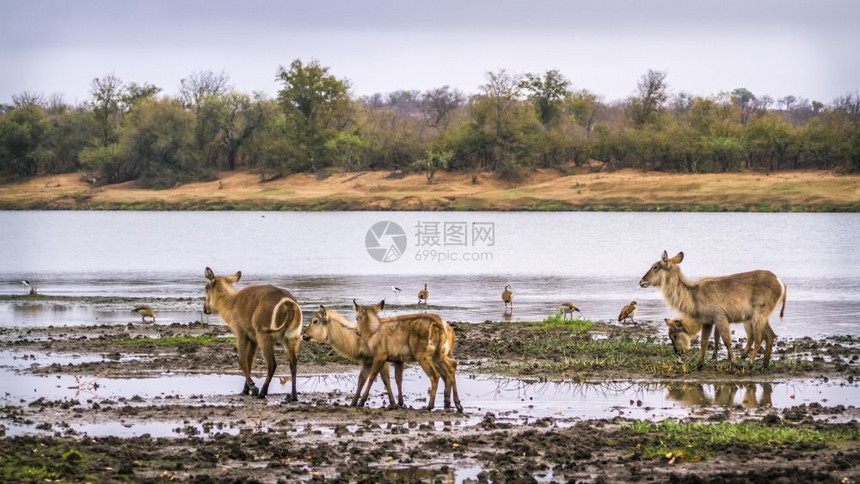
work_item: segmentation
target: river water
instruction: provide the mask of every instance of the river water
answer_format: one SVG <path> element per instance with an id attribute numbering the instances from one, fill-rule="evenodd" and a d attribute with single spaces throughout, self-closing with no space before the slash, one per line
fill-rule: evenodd
<path id="1" fill-rule="evenodd" d="M 203 271 L 208 265 L 220 274 L 243 271 L 242 284 L 271 283 L 289 288 L 308 309 L 320 303 L 348 309 L 353 298 L 366 303 L 385 299 L 394 314 L 417 302 L 416 292 L 427 282 L 430 292 L 430 305 L 446 319 L 455 321 L 536 320 L 554 312 L 559 302 L 575 301 L 586 317 L 597 320 L 615 319 L 623 305 L 635 299 L 641 304 L 637 318 L 655 320 L 673 316 L 658 290 L 638 288 L 638 280 L 663 251 L 686 253 L 682 268 L 689 279 L 768 268 L 789 286 L 785 319 L 772 324 L 778 335 L 815 337 L 827 334 L 860 334 L 855 318 L 860 309 L 860 214 L 672 213 L 327 212 L 323 213 L 241 212 L 128 212 L 0 211 L 0 295 L 26 294 L 20 280 L 39 281 L 39 294 L 73 297 L 61 302 L 33 306 L 0 301 L 0 326 L 91 324 L 96 321 L 125 323 L 135 319 L 124 305 L 92 303 L 75 297 L 120 296 L 149 299 L 160 309 L 159 323 L 198 320 L 204 285 Z M 507 315 L 500 295 L 505 284 L 511 284 L 515 301 L 513 316 Z"/>

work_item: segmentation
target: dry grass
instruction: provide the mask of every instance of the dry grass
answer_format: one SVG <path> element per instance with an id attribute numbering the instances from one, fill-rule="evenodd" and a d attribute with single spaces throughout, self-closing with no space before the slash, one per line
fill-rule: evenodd
<path id="1" fill-rule="evenodd" d="M 500 181 L 487 174 L 482 175 L 477 184 L 471 183 L 471 173 L 439 173 L 434 184 L 428 184 L 422 174 L 408 175 L 401 179 L 388 179 L 385 172 L 343 173 L 320 180 L 309 174 L 299 174 L 271 182 L 261 183 L 258 176 L 249 172 L 221 173 L 220 180 L 189 184 L 166 190 L 143 190 L 133 182 L 94 188 L 79 180 L 79 174 L 39 177 L 26 181 L 0 185 L 0 208 L 15 209 L 53 208 L 186 209 L 299 209 L 322 210 L 343 209 L 366 210 L 698 210 L 819 211 L 823 210 L 860 211 L 860 175 L 836 175 L 823 171 L 795 171 L 772 174 L 744 173 L 694 175 L 645 172 L 626 170 L 610 173 L 563 175 L 554 170 L 538 170 L 520 183 Z"/>

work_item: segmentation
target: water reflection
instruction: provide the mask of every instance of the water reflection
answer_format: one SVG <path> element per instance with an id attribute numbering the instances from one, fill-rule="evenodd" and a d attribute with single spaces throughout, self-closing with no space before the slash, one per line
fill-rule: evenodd
<path id="1" fill-rule="evenodd" d="M 773 384 L 769 383 L 721 383 L 711 384 L 689 383 L 671 383 L 666 385 L 667 397 L 688 406 L 708 406 L 731 407 L 741 405 L 746 408 L 760 408 L 772 406 Z"/>

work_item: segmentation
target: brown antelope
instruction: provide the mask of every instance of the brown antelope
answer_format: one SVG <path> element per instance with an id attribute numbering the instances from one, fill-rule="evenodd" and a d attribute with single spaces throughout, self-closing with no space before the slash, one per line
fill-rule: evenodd
<path id="1" fill-rule="evenodd" d="M 674 350 L 677 355 L 681 355 L 690 349 L 692 339 L 702 331 L 703 325 L 700 321 L 689 319 L 675 319 L 665 318 L 664 320 L 668 327 L 668 335 Z M 745 322 L 744 326 L 747 336 L 747 342 L 745 347 L 742 351 L 742 356 L 748 355 L 750 349 L 753 341 L 752 329 L 750 322 Z M 715 343 L 714 347 L 713 358 L 717 359 L 720 338 L 715 337 Z M 770 337 L 776 338 L 768 322 L 767 331 Z"/>
<path id="2" fill-rule="evenodd" d="M 458 393 L 455 374 L 457 363 L 449 357 L 456 343 L 453 329 L 436 314 L 404 315 L 386 319 L 384 324 L 377 315 L 384 307 L 384 300 L 373 306 L 360 306 L 354 301 L 357 317 L 359 336 L 374 356 L 372 365 L 364 393 L 358 405 L 362 406 L 367 399 L 372 385 L 384 362 L 404 362 L 417 361 L 431 381 L 427 410 L 433 409 L 440 376 L 444 383 L 444 408 L 450 409 L 452 391 L 455 406 L 459 412 L 463 412 Z"/>
<path id="3" fill-rule="evenodd" d="M 207 279 L 204 314 L 219 314 L 235 335 L 240 367 L 245 377 L 245 383 L 241 394 L 251 394 L 262 398 L 267 395 L 269 386 L 277 365 L 275 358 L 274 346 L 277 341 L 283 344 L 289 361 L 292 380 L 292 391 L 287 400 L 297 401 L 296 378 L 297 360 L 301 338 L 302 318 L 302 311 L 296 300 L 289 291 L 270 285 L 251 286 L 238 290 L 233 286 L 241 279 L 241 271 L 226 277 L 216 276 L 208 266 L 204 272 Z M 262 388 L 258 391 L 251 377 L 252 368 L 259 350 L 261 350 L 267 365 L 267 375 Z"/>
<path id="4" fill-rule="evenodd" d="M 512 313 L 513 307 L 513 293 L 510 285 L 505 285 L 501 298 L 505 304 L 505 309 L 508 310 L 508 304 L 510 304 L 510 310 Z"/>
<path id="5" fill-rule="evenodd" d="M 321 305 L 318 312 L 304 331 L 304 337 L 306 341 L 328 344 L 341 356 L 351 361 L 363 364 L 358 380 L 358 386 L 350 406 L 356 406 L 362 390 L 372 365 L 374 355 L 370 353 L 366 345 L 362 344 L 357 331 L 357 324 L 349 321 L 334 309 L 328 309 Z M 402 384 L 403 362 L 395 362 L 395 378 L 398 388 L 398 401 L 396 405 L 390 385 L 389 363 L 385 362 L 380 369 L 382 379 L 389 397 L 389 407 L 404 406 L 402 390 Z"/>
<path id="6" fill-rule="evenodd" d="M 618 322 L 623 322 L 629 318 L 634 325 L 635 323 L 634 316 L 638 309 L 638 303 L 635 301 L 631 301 L 631 303 L 623 307 L 618 317 Z"/>
<path id="7" fill-rule="evenodd" d="M 559 310 L 562 313 L 563 319 L 569 314 L 573 320 L 573 312 L 581 312 L 575 304 L 571 302 L 561 303 Z"/>
<path id="8" fill-rule="evenodd" d="M 641 287 L 659 287 L 670 306 L 682 313 L 684 319 L 691 319 L 702 323 L 702 339 L 699 366 L 703 365 L 712 327 L 716 327 L 717 337 L 721 336 L 727 349 L 729 359 L 735 366 L 740 366 L 734 357 L 731 347 L 731 337 L 729 326 L 730 322 L 742 322 L 748 324 L 753 344 L 748 365 L 752 365 L 763 340 L 767 340 L 763 366 L 769 365 L 775 335 L 767 330 L 770 315 L 780 301 L 782 301 L 781 318 L 784 313 L 787 287 L 770 271 L 759 270 L 719 277 L 690 281 L 682 274 L 679 265 L 684 257 L 683 251 L 671 258 L 663 251 L 661 259 L 653 264 L 639 282 Z"/>
<path id="9" fill-rule="evenodd" d="M 422 304 L 422 300 L 425 305 L 427 305 L 427 300 L 429 296 L 428 286 L 426 282 L 424 285 L 424 289 L 419 291 L 418 294 L 418 304 Z"/>
<path id="10" fill-rule="evenodd" d="M 151 307 L 147 305 L 140 305 L 131 310 L 132 312 L 136 313 L 142 317 L 142 322 L 144 323 L 146 322 L 145 318 L 148 317 L 152 318 L 151 322 L 154 323 L 155 321 L 156 311 Z"/>

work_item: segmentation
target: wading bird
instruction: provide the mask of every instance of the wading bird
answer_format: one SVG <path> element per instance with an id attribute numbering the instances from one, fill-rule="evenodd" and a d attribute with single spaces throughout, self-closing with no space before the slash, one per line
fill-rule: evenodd
<path id="1" fill-rule="evenodd" d="M 424 289 L 419 291 L 418 294 L 418 304 L 421 304 L 423 299 L 423 303 L 427 306 L 427 300 L 429 296 L 429 292 L 427 288 L 427 283 L 424 284 Z"/>
<path id="2" fill-rule="evenodd" d="M 563 319 L 569 314 L 573 320 L 573 313 L 578 311 L 581 315 L 581 312 L 575 304 L 571 302 L 565 302 L 560 305 L 559 310 L 562 313 Z"/>
<path id="3" fill-rule="evenodd" d="M 508 309 L 508 304 L 510 304 L 510 310 L 512 313 L 513 307 L 513 294 L 511 290 L 511 286 L 507 284 L 504 288 L 501 298 L 505 304 L 506 312 Z"/>
<path id="4" fill-rule="evenodd" d="M 628 317 L 631 321 L 631 323 L 635 324 L 634 316 L 638 308 L 638 303 L 635 301 L 633 301 L 629 304 L 624 306 L 621 311 L 618 318 L 618 322 L 625 322 Z"/>
<path id="5" fill-rule="evenodd" d="M 22 279 L 21 284 L 29 288 L 29 295 L 37 295 L 37 293 L 38 283 L 32 282 L 27 280 L 23 280 Z"/>
<path id="6" fill-rule="evenodd" d="M 145 318 L 148 317 L 152 318 L 151 322 L 155 323 L 156 312 L 153 308 L 147 305 L 140 305 L 131 310 L 132 312 L 136 313 L 142 317 L 142 322 L 146 322 Z"/>

